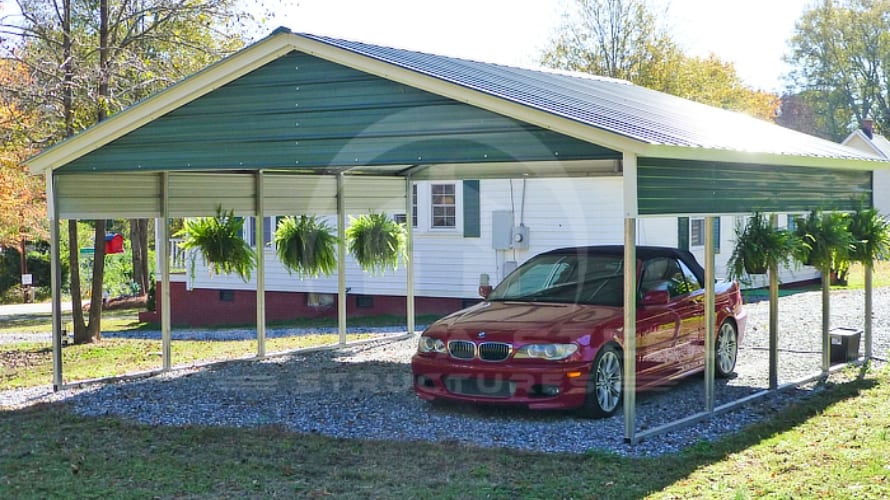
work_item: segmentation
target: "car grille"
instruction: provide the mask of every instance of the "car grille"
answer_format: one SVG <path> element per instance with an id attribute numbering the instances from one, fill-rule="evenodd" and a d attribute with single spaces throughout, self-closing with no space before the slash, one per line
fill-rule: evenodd
<path id="1" fill-rule="evenodd" d="M 467 341 L 457 340 L 448 342 L 448 349 L 451 356 L 458 359 L 465 359 L 467 360 L 475 358 L 475 343 Z"/>
<path id="2" fill-rule="evenodd" d="M 513 397 L 517 383 L 505 380 L 457 377 L 444 377 L 445 388 L 451 393 L 459 395 L 502 399 Z"/>
<path id="3" fill-rule="evenodd" d="M 508 343 L 496 342 L 483 342 L 477 345 L 473 341 L 459 340 L 453 340 L 448 343 L 448 351 L 453 358 L 464 360 L 469 360 L 477 358 L 483 361 L 494 362 L 506 360 L 510 355 L 512 351 L 512 345 Z"/>
<path id="4" fill-rule="evenodd" d="M 507 359 L 512 351 L 512 345 L 505 343 L 488 342 L 479 344 L 479 358 L 484 361 L 502 361 Z"/>

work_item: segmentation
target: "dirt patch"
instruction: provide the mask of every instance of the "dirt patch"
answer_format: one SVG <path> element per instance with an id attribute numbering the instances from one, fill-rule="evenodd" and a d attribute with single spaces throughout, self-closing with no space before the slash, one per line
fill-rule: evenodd
<path id="1" fill-rule="evenodd" d="M 147 299 L 145 295 L 140 296 L 122 297 L 111 298 L 105 301 L 103 308 L 103 310 L 115 310 L 124 309 L 145 308 Z M 84 305 L 84 311 L 89 311 L 89 305 L 88 303 Z"/>
<path id="2" fill-rule="evenodd" d="M 18 350 L 0 351 L 0 364 L 7 371 L 28 369 L 38 367 L 45 364 L 51 353 L 45 349 L 41 349 L 34 351 L 22 351 Z"/>

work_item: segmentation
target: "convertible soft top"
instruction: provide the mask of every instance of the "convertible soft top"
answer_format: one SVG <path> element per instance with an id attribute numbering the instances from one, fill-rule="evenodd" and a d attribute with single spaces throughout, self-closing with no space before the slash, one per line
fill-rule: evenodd
<path id="1" fill-rule="evenodd" d="M 681 260 L 696 276 L 703 285 L 705 283 L 704 274 L 704 269 L 697 261 L 692 253 L 688 251 L 670 247 L 646 246 L 637 246 L 636 249 L 637 260 L 644 261 L 659 257 L 672 257 Z M 574 247 L 569 247 L 552 250 L 545 252 L 539 255 L 568 255 L 572 254 L 591 255 L 609 255 L 624 256 L 624 245 L 596 245 L 598 246 Z"/>

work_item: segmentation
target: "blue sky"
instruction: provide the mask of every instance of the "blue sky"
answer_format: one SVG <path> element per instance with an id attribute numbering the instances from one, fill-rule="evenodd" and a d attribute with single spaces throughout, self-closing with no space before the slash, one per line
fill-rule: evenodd
<path id="1" fill-rule="evenodd" d="M 453 0 L 433 2 L 428 0 L 294 0 L 288 7 L 284 1 L 274 22 L 294 30 L 479 60 L 521 66 L 537 66 L 538 54 L 546 45 L 553 31 L 559 24 L 565 0 Z M 794 24 L 810 0 L 658 0 L 667 6 L 669 15 L 665 21 L 674 36 L 690 54 L 703 55 L 712 52 L 733 63 L 747 84 L 769 91 L 781 91 L 784 87 L 780 76 L 788 70 L 782 61 Z"/>

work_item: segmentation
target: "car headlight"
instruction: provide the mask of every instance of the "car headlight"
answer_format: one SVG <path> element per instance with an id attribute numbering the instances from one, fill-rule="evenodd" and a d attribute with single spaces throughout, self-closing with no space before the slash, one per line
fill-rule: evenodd
<path id="1" fill-rule="evenodd" d="M 565 359 L 577 352 L 578 348 L 577 344 L 571 343 L 567 344 L 531 344 L 525 345 L 518 349 L 514 355 L 514 359 L 540 359 L 553 361 Z"/>
<path id="2" fill-rule="evenodd" d="M 420 336 L 418 347 L 418 352 L 423 353 L 429 353 L 433 352 L 438 353 L 446 353 L 446 347 L 444 341 L 440 339 L 426 336 Z"/>

